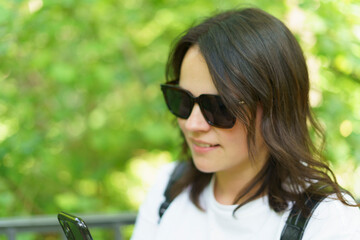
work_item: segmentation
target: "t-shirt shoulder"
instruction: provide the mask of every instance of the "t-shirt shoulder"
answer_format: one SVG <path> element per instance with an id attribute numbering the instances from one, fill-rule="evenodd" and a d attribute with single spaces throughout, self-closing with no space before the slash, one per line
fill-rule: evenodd
<path id="1" fill-rule="evenodd" d="M 160 205 L 164 200 L 164 192 L 167 185 L 170 177 L 176 165 L 176 162 L 171 162 L 162 166 L 156 179 L 154 184 L 153 185 L 150 189 L 145 200 L 140 209 L 140 213 L 143 208 L 150 209 L 148 208 L 152 209 L 156 211 L 156 215 L 158 215 L 158 209 Z"/>
<path id="2" fill-rule="evenodd" d="M 145 200 L 141 206 L 138 214 L 133 234 L 131 240 L 150 240 L 155 239 L 156 234 L 158 227 L 159 216 L 158 212 L 161 204 L 165 199 L 163 194 L 169 180 L 171 174 L 176 165 L 176 162 L 171 162 L 173 163 L 166 164 L 161 168 L 153 186 L 150 189 Z"/>
<path id="3" fill-rule="evenodd" d="M 335 198 L 335 195 L 332 195 L 327 198 L 323 200 L 315 210 L 312 216 L 309 221 L 308 225 L 305 231 L 303 240 L 317 239 L 318 240 L 339 240 L 337 239 L 346 240 L 360 240 L 360 212 L 359 208 L 355 207 L 348 206 L 344 204 L 340 201 Z M 345 198 L 349 200 L 350 202 L 354 202 L 350 196 L 346 195 L 345 194 Z"/>

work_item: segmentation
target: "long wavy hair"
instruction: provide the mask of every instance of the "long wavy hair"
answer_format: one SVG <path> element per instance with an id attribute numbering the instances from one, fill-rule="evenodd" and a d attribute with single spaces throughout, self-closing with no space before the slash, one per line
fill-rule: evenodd
<path id="1" fill-rule="evenodd" d="M 311 111 L 309 101 L 309 79 L 307 67 L 303 53 L 295 37 L 281 21 L 260 9 L 251 8 L 224 12 L 204 20 L 203 22 L 187 30 L 176 40 L 170 53 L 166 69 L 166 78 L 167 82 L 179 79 L 181 65 L 186 53 L 191 46 L 198 46 L 208 66 L 213 81 L 226 106 L 247 129 L 247 140 L 250 160 L 255 150 L 255 122 L 257 105 L 261 106 L 263 110 L 261 125 L 261 133 L 269 153 L 267 161 L 263 168 L 244 190 L 240 191 L 234 200 L 234 204 L 245 197 L 256 186 L 260 186 L 256 192 L 246 199 L 236 209 L 264 194 L 268 195 L 270 207 L 276 212 L 280 212 L 288 208 L 289 202 L 293 202 L 298 208 L 306 211 L 304 191 L 309 195 L 315 194 L 321 196 L 326 196 L 332 193 L 342 202 L 347 205 L 355 205 L 350 203 L 343 197 L 342 190 L 328 164 L 322 157 L 324 134 Z M 186 187 L 190 187 L 190 199 L 200 210 L 199 196 L 210 181 L 213 174 L 199 172 L 192 162 L 188 147 L 184 141 L 183 150 L 184 158 L 189 161 L 189 167 L 186 173 L 171 189 L 173 199 Z M 318 144 L 314 144 L 310 135 L 317 136 Z M 323 188 L 312 187 L 314 182 Z M 243 101 L 247 104 L 238 105 L 239 101 Z"/>

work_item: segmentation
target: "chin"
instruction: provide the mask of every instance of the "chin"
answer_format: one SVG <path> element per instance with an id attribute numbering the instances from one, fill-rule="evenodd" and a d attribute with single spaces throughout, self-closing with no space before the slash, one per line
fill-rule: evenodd
<path id="1" fill-rule="evenodd" d="M 212 173 L 216 172 L 216 169 L 205 161 L 206 162 L 197 160 L 194 158 L 193 159 L 194 164 L 198 171 L 199 170 L 200 172 L 207 173 Z"/>

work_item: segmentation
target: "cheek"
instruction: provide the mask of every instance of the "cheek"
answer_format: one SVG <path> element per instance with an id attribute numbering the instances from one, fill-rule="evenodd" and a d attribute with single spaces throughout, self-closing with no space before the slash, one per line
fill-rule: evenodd
<path id="1" fill-rule="evenodd" d="M 185 120 L 183 119 L 177 118 L 177 122 L 178 124 L 181 129 L 182 131 L 183 129 L 185 124 Z"/>
<path id="2" fill-rule="evenodd" d="M 229 129 L 229 131 L 222 134 L 222 138 L 224 142 L 225 141 L 228 146 L 232 146 L 233 149 L 236 149 L 243 152 L 243 151 L 247 151 L 247 136 L 245 127 L 237 121 L 232 129 Z"/>

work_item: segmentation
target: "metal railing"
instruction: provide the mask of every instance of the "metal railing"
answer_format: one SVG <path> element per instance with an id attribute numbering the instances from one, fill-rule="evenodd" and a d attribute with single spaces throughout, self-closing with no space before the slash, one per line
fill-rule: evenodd
<path id="1" fill-rule="evenodd" d="M 21 218 L 17 217 L 11 218 L 0 218 L 0 236 L 5 234 L 8 240 L 15 240 L 19 234 L 24 233 L 60 233 L 63 239 L 66 239 L 65 235 L 62 230 L 55 214 L 50 216 L 43 216 L 25 217 Z M 120 213 L 118 214 L 107 214 L 85 215 L 80 214 L 79 216 L 85 221 L 89 228 L 98 228 L 109 229 L 113 231 L 115 240 L 122 240 L 121 226 L 134 225 L 136 217 L 136 213 Z"/>

